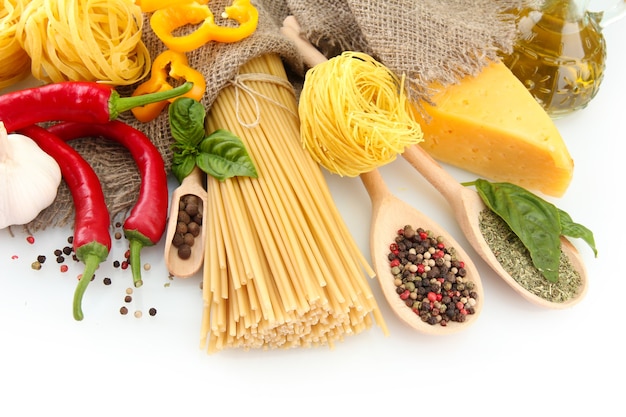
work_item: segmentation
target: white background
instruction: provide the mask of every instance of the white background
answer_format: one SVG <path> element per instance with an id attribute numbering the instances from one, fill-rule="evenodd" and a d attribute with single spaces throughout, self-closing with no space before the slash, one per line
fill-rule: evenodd
<path id="1" fill-rule="evenodd" d="M 624 130 L 626 85 L 626 19 L 605 28 L 609 56 L 603 86 L 588 108 L 556 122 L 575 161 L 575 176 L 564 198 L 552 201 L 594 232 L 600 255 L 597 259 L 583 241 L 574 241 L 586 260 L 591 282 L 586 299 L 569 310 L 547 310 L 525 301 L 490 271 L 467 243 L 445 201 L 401 158 L 380 169 L 393 193 L 412 204 L 448 229 L 478 265 L 485 290 L 485 305 L 479 320 L 464 332 L 439 338 L 416 333 L 399 322 L 385 304 L 375 279 L 370 282 L 391 333 L 387 338 L 378 326 L 329 348 L 253 351 L 227 350 L 211 355 L 199 348 L 201 309 L 200 276 L 169 281 L 162 257 L 162 245 L 143 250 L 143 260 L 153 266 L 144 276 L 145 285 L 134 293 L 129 316 L 119 314 L 131 275 L 109 265 L 124 255 L 125 241 L 115 241 L 111 253 L 87 291 L 84 299 L 85 321 L 75 322 L 71 315 L 71 301 L 80 264 L 71 264 L 69 273 L 60 273 L 51 252 L 64 245 L 70 229 L 37 232 L 33 246 L 19 230 L 12 239 L 6 229 L 0 231 L 0 400 L 0 415 L 10 416 L 61 413 L 65 415 L 211 415 L 218 412 L 264 412 L 282 415 L 358 414 L 373 415 L 392 411 L 398 415 L 480 415 L 487 413 L 546 416 L 624 414 L 625 351 L 623 345 L 625 324 L 624 219 L 623 196 L 626 185 L 626 134 Z M 327 175 L 328 182 L 348 225 L 364 253 L 368 254 L 370 202 L 360 180 Z M 49 256 L 41 271 L 33 271 L 29 265 L 40 253 Z M 459 181 L 475 179 L 475 175 L 445 166 Z M 114 284 L 105 287 L 100 279 L 110 276 Z M 131 315 L 136 308 L 145 313 L 139 320 Z M 153 318 L 146 313 L 151 306 L 159 311 Z"/>

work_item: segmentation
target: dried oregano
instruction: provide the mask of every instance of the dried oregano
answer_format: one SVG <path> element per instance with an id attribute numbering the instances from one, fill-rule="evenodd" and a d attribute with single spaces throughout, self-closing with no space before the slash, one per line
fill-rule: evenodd
<path id="1" fill-rule="evenodd" d="M 580 275 L 572 266 L 568 257 L 560 250 L 559 255 L 559 279 L 555 282 L 547 281 L 541 273 L 533 264 L 527 249 L 521 241 L 503 220 L 491 210 L 487 208 L 480 213 L 479 222 L 481 232 L 494 255 L 506 272 L 517 282 L 531 293 L 537 296 L 552 302 L 566 302 L 577 294 L 582 283 Z"/>

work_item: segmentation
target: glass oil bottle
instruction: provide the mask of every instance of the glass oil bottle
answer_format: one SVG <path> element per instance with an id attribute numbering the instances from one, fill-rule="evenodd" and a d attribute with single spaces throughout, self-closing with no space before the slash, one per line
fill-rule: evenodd
<path id="1" fill-rule="evenodd" d="M 518 37 L 512 54 L 503 57 L 503 62 L 523 83 L 532 95 L 551 117 L 557 118 L 584 108 L 596 96 L 604 75 L 606 56 L 606 45 L 602 30 L 609 18 L 614 19 L 623 13 L 626 4 L 623 0 L 609 13 L 587 11 L 588 0 L 546 0 L 540 9 L 528 9 L 519 11 L 518 20 Z"/>

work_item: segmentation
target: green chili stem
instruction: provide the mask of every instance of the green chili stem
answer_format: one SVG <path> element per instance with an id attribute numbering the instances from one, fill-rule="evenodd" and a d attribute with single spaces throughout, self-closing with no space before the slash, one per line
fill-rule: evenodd
<path id="1" fill-rule="evenodd" d="M 85 256 L 83 261 L 85 268 L 81 277 L 75 290 L 73 304 L 73 311 L 74 319 L 78 321 L 82 320 L 84 316 L 82 310 L 82 299 L 86 289 L 93 277 L 97 268 L 101 262 L 101 257 L 96 254 L 92 254 L 90 253 Z"/>
<path id="2" fill-rule="evenodd" d="M 129 239 L 129 260 L 133 279 L 134 287 L 138 288 L 143 285 L 141 274 L 141 263 L 140 254 L 141 250 L 144 246 L 143 242 L 138 239 Z"/>
<path id="3" fill-rule="evenodd" d="M 112 120 L 116 119 L 122 113 L 136 107 L 144 106 L 148 104 L 164 101 L 184 94 L 191 90 L 194 84 L 190 82 L 186 82 L 181 85 L 169 90 L 128 97 L 121 97 L 114 89 L 109 100 L 109 105 L 110 119 Z"/>

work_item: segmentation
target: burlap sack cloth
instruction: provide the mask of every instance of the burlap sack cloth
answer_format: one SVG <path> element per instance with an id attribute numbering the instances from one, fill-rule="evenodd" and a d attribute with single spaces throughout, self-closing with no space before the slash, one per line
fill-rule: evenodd
<path id="1" fill-rule="evenodd" d="M 234 44 L 210 43 L 187 54 L 191 66 L 203 73 L 207 81 L 207 90 L 202 102 L 208 110 L 222 88 L 235 80 L 240 66 L 252 58 L 269 53 L 277 53 L 283 58 L 297 92 L 303 80 L 305 68 L 294 46 L 280 34 L 279 29 L 285 17 L 294 14 L 302 28 L 303 34 L 329 58 L 345 50 L 361 51 L 370 54 L 398 74 L 406 73 L 412 98 L 427 101 L 433 92 L 427 86 L 434 80 L 446 85 L 457 82 L 463 75 L 476 74 L 489 60 L 496 59 L 499 52 L 510 52 L 516 35 L 514 9 L 526 6 L 537 6 L 541 0 L 388 0 L 384 1 L 348 0 L 255 0 L 253 4 L 259 9 L 259 26 L 251 37 Z M 72 141 L 72 146 L 90 162 L 101 181 L 113 224 L 122 221 L 135 203 L 141 179 L 133 160 L 123 147 L 105 140 L 88 138 Z M 32 231 L 73 223 L 73 202 L 67 186 L 62 182 L 56 201 L 27 226 Z M 168 173 L 171 166 L 172 151 L 167 112 L 163 112 L 155 121 L 145 124 L 137 122 L 129 111 L 119 119 L 141 130 L 153 141 L 163 155 Z M 153 58 L 166 48 L 152 32 L 146 15 L 143 39 Z M 223 9 L 230 1 L 209 1 L 217 23 L 227 25 L 219 19 Z M 130 95 L 136 85 L 117 89 L 123 95 Z"/>

